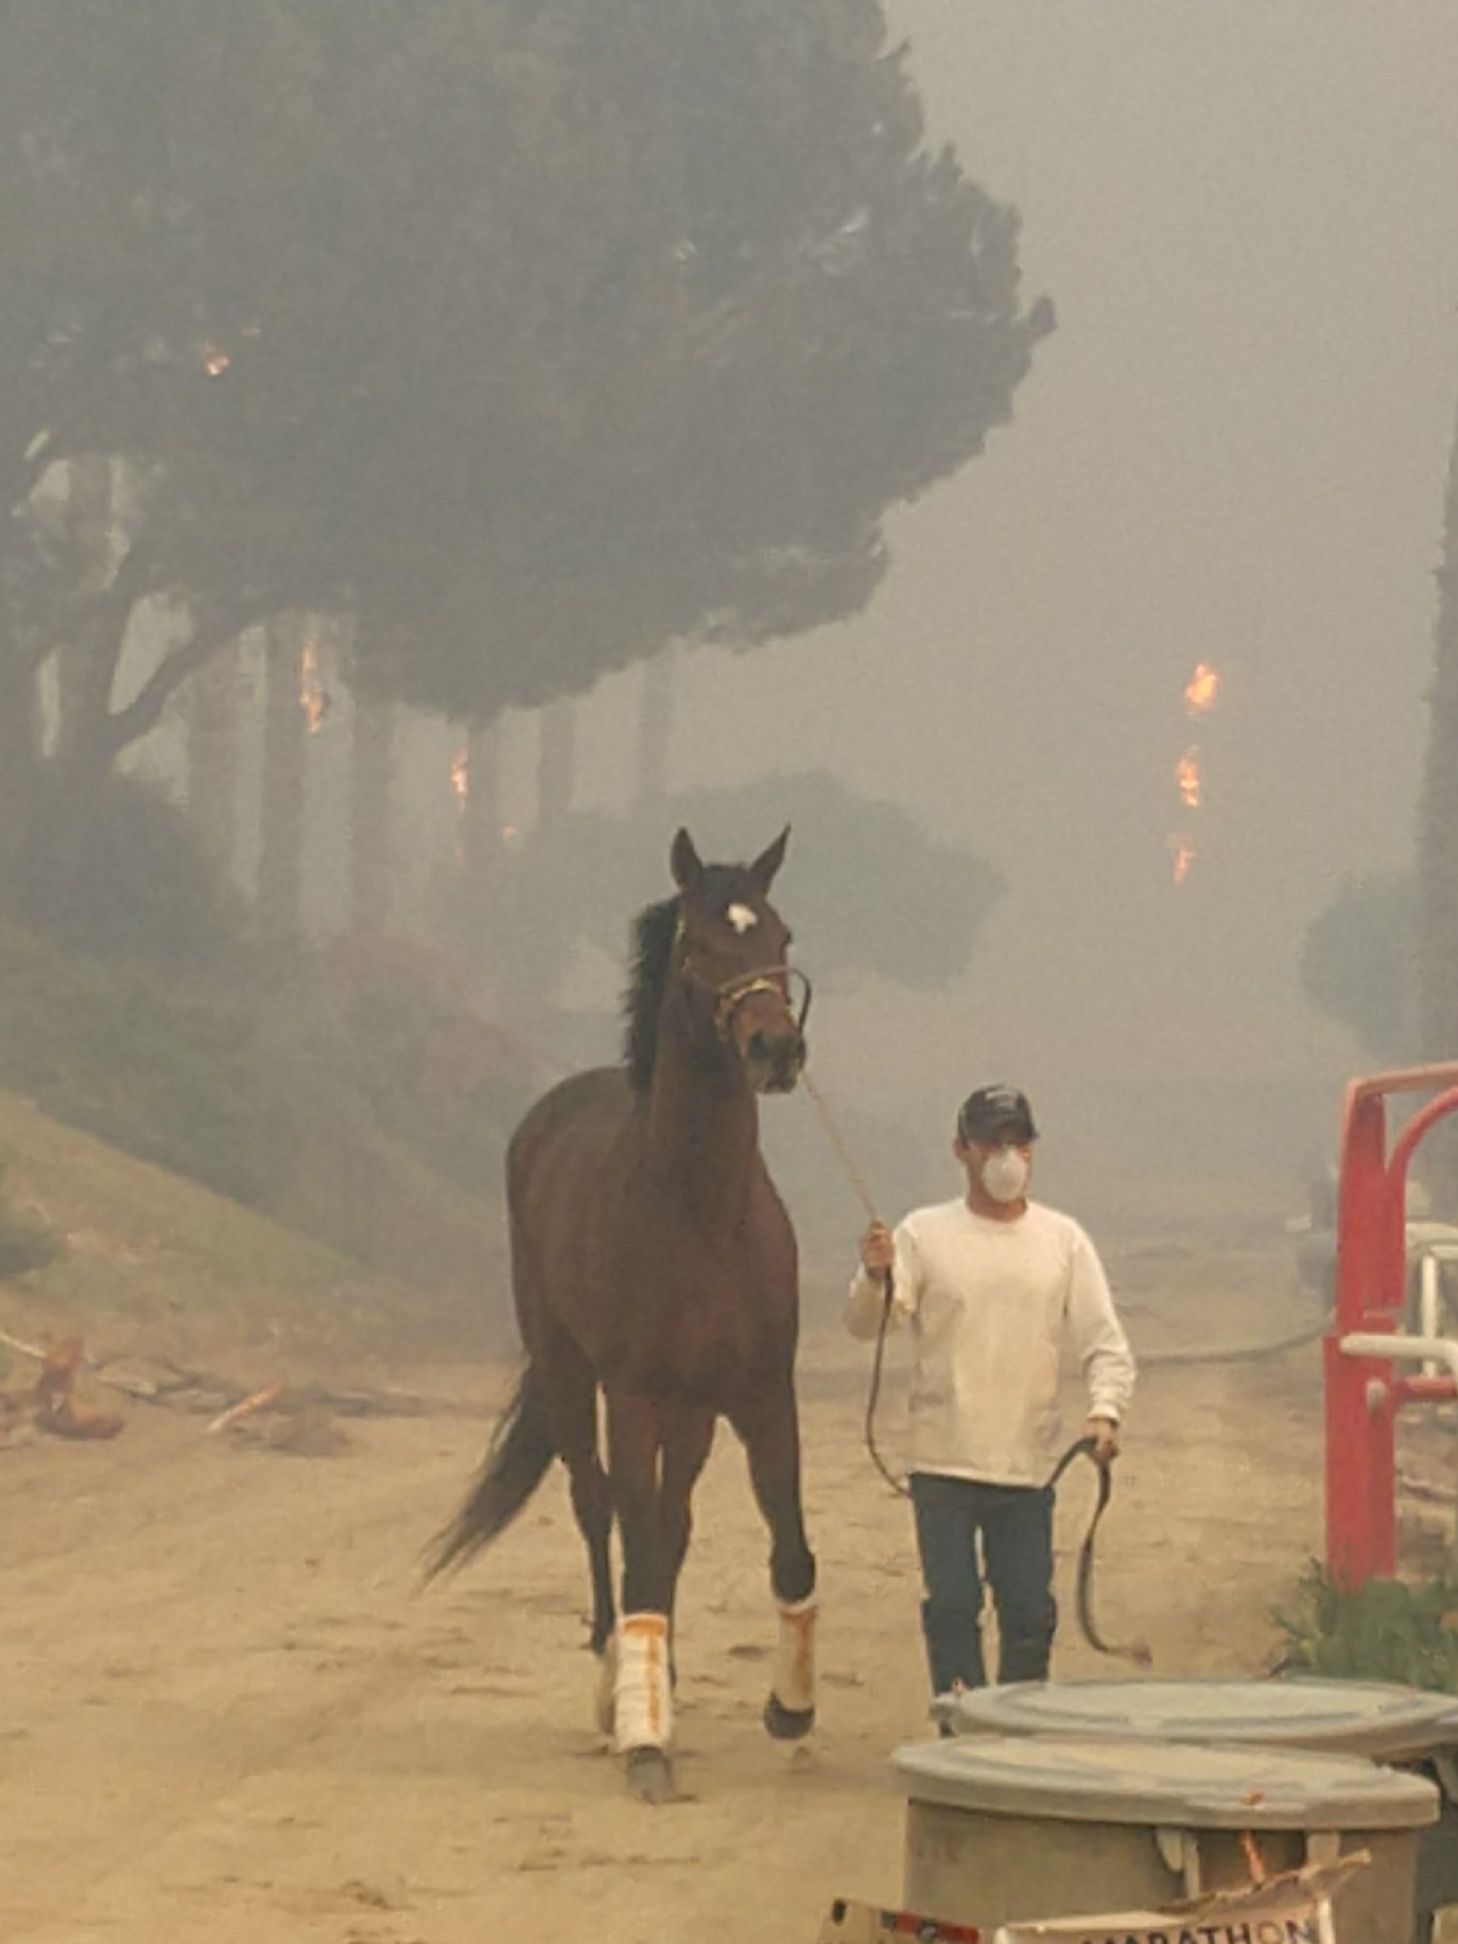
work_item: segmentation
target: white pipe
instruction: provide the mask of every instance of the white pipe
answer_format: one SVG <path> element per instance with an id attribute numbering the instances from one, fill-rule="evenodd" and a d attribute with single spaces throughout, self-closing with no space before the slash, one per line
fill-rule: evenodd
<path id="1" fill-rule="evenodd" d="M 1420 1262 L 1419 1321 L 1422 1335 L 1433 1339 L 1440 1334 L 1441 1268 L 1437 1257 L 1431 1252 L 1424 1252 Z M 1437 1371 L 1437 1365 L 1431 1359 L 1423 1364 L 1424 1375 L 1434 1375 Z"/>
<path id="2" fill-rule="evenodd" d="M 1388 1360 L 1399 1358 L 1445 1365 L 1458 1387 L 1458 1341 L 1437 1336 L 1372 1333 L 1351 1333 L 1338 1340 L 1341 1353 L 1352 1357 Z"/>
<path id="3" fill-rule="evenodd" d="M 1349 1334 L 1338 1341 L 1342 1354 L 1358 1358 L 1387 1359 L 1400 1358 L 1417 1359 L 1427 1366 L 1440 1363 L 1446 1365 L 1458 1390 L 1458 1340 L 1436 1336 L 1389 1335 L 1374 1332 Z M 1369 1386 L 1369 1407 L 1373 1386 Z"/>

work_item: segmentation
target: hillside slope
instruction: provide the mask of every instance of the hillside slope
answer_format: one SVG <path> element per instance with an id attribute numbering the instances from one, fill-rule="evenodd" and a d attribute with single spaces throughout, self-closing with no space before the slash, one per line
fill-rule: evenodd
<path id="1" fill-rule="evenodd" d="M 272 1345 L 285 1354 L 339 1342 L 433 1354 L 457 1344 L 481 1349 L 505 1330 L 502 1263 L 493 1251 L 474 1287 L 424 1293 L 370 1274 L 349 1257 L 177 1175 L 54 1122 L 14 1095 L 0 1094 L 0 1151 L 10 1162 L 6 1183 L 16 1203 L 32 1208 L 66 1239 L 63 1259 L 22 1282 L 0 1283 L 0 1325 L 19 1335 L 77 1329 L 116 1350 L 147 1350 L 176 1357 L 218 1343 Z"/>

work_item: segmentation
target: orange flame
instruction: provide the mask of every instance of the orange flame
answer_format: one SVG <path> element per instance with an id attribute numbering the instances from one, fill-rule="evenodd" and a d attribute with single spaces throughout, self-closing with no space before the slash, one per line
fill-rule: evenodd
<path id="1" fill-rule="evenodd" d="M 210 378 L 219 378 L 231 368 L 232 356 L 226 349 L 214 343 L 210 342 L 203 346 L 203 362 L 204 370 Z"/>
<path id="2" fill-rule="evenodd" d="M 1187 713 L 1194 718 L 1210 713 L 1216 706 L 1219 699 L 1221 680 L 1218 671 L 1201 661 L 1196 667 L 1184 691 L 1184 699 Z"/>
<path id="3" fill-rule="evenodd" d="M 315 735 L 319 732 L 331 705 L 331 699 L 323 683 L 320 667 L 317 638 L 309 636 L 301 648 L 299 706 L 306 718 L 309 735 Z"/>
<path id="4" fill-rule="evenodd" d="M 1185 807 L 1192 810 L 1199 810 L 1203 799 L 1203 780 L 1198 746 L 1192 744 L 1178 761 L 1175 771 L 1175 779 L 1181 800 Z"/>
<path id="5" fill-rule="evenodd" d="M 1187 839 L 1179 839 L 1174 847 L 1172 863 L 1172 880 L 1175 886 L 1183 885 L 1187 880 L 1196 855 L 1195 846 Z"/>
<path id="6" fill-rule="evenodd" d="M 470 762 L 468 749 L 461 749 L 453 759 L 450 770 L 450 784 L 457 801 L 464 806 L 470 794 Z"/>

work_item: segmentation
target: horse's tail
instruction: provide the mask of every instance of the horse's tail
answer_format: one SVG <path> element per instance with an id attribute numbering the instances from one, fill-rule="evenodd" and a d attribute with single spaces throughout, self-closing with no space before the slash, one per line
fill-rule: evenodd
<path id="1" fill-rule="evenodd" d="M 439 1536 L 426 1564 L 428 1579 L 451 1567 L 463 1564 L 492 1542 L 522 1510 L 545 1475 L 555 1451 L 539 1386 L 529 1363 L 509 1404 L 499 1419 L 479 1477 L 456 1517 Z"/>

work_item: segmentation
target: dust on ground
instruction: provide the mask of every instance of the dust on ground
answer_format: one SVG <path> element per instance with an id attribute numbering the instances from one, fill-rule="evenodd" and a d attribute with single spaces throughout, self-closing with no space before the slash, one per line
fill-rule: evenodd
<path id="1" fill-rule="evenodd" d="M 733 1437 L 723 1432 L 701 1487 L 681 1602 L 678 1768 L 688 1800 L 653 1811 L 630 1801 L 591 1727 L 592 1660 L 584 1650 L 585 1569 L 560 1476 L 554 1476 L 496 1550 L 458 1579 L 419 1591 L 420 1551 L 460 1498 L 511 1376 L 508 1366 L 391 1367 L 390 1381 L 480 1403 L 480 1414 L 348 1422 L 341 1447 L 319 1458 L 203 1431 L 200 1419 L 137 1405 L 113 1445 L 42 1442 L 0 1453 L 5 1536 L 0 1744 L 0 1934 L 11 1944 L 182 1944 L 478 1944 L 487 1935 L 647 1944 L 701 1935 L 732 1944 L 772 1937 L 809 1942 L 834 1895 L 893 1901 L 900 1891 L 901 1810 L 885 1762 L 892 1745 L 925 1732 L 925 1699 L 909 1516 L 872 1473 L 860 1439 L 867 1352 L 835 1331 L 833 1277 L 817 1287 L 801 1360 L 808 1516 L 823 1575 L 821 1724 L 807 1753 L 787 1754 L 758 1725 L 774 1632 L 760 1526 Z M 1148 1637 L 1162 1673 L 1259 1672 L 1276 1645 L 1269 1613 L 1320 1544 L 1320 1367 L 1314 1346 L 1267 1362 L 1146 1372 L 1103 1539 L 1097 1601 L 1107 1633 Z M 1283 1244 L 1217 1250 L 1162 1242 L 1119 1249 L 1114 1265 L 1132 1335 L 1144 1351 L 1272 1338 L 1313 1317 Z M 1061 1588 L 1071 1598 L 1071 1557 L 1091 1505 L 1091 1478 L 1075 1472 L 1060 1495 Z M 1068 1625 L 1057 1650 L 1066 1676 L 1109 1672 Z M 892 1384 L 883 1441 L 896 1452 L 899 1398 Z"/>

